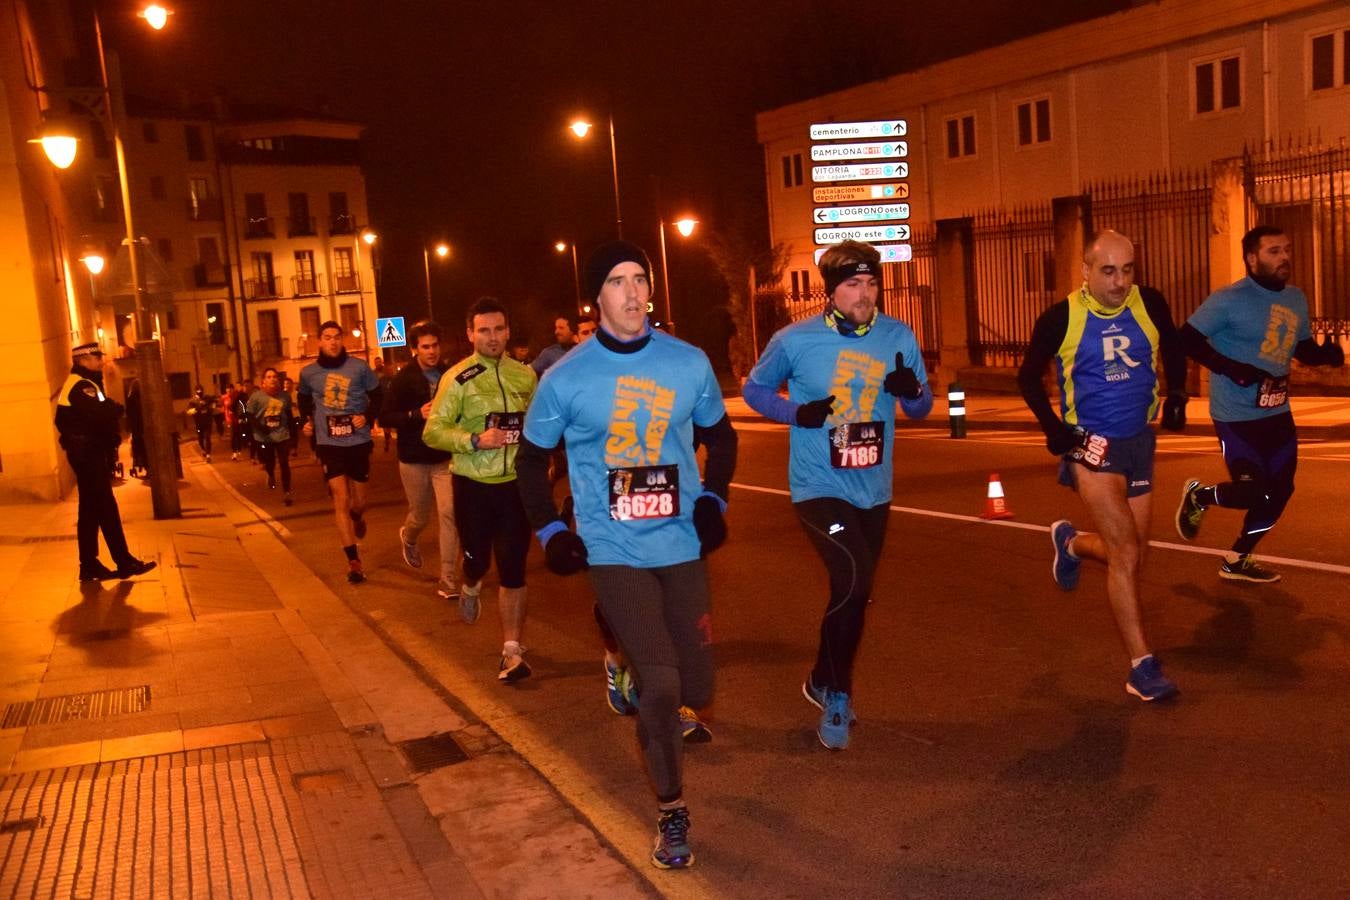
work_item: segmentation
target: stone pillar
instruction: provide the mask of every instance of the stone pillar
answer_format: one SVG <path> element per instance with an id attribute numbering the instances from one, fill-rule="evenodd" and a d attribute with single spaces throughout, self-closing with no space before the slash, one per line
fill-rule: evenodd
<path id="1" fill-rule="evenodd" d="M 971 366 L 970 345 L 970 333 L 976 321 L 972 311 L 974 304 L 972 269 L 973 261 L 972 222 L 970 218 L 938 220 L 935 274 L 939 299 L 942 342 L 939 359 L 940 365 L 950 373 L 949 380 L 956 380 L 958 370 Z"/>
<path id="2" fill-rule="evenodd" d="M 1241 279 L 1246 273 L 1241 248 L 1241 238 L 1246 229 L 1246 199 L 1243 167 L 1241 157 L 1213 161 L 1210 168 L 1211 202 L 1209 248 L 1209 288 L 1211 292 Z M 1193 363 L 1189 367 L 1187 391 L 1195 395 L 1208 396 L 1209 369 Z M 1185 322 L 1177 322 L 1178 328 Z"/>
<path id="3" fill-rule="evenodd" d="M 1082 259 L 1087 236 L 1088 222 L 1087 198 L 1081 195 L 1053 198 L 1052 206 L 1055 270 L 1055 299 L 1067 296 L 1082 284 Z"/>

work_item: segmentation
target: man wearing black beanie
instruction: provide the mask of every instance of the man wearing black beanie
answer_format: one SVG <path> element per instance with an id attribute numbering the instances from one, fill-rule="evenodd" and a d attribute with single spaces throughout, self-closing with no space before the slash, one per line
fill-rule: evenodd
<path id="1" fill-rule="evenodd" d="M 567 575 L 587 568 L 603 615 L 636 676 L 642 699 L 637 709 L 639 741 L 659 805 L 658 833 L 651 861 L 661 869 L 692 866 L 695 857 L 688 841 L 689 818 L 683 797 L 681 706 L 702 707 L 711 702 L 713 681 L 708 583 L 703 557 L 721 545 L 727 533 L 723 517 L 735 460 L 736 442 L 711 365 L 701 350 L 649 327 L 646 310 L 653 294 L 650 260 L 635 244 L 616 240 L 597 249 L 585 264 L 585 287 L 600 313 L 596 339 L 580 345 L 549 370 L 526 416 L 516 473 L 523 500 L 552 572 Z M 548 454 L 564 439 L 568 448 L 577 532 L 569 530 L 554 505 L 547 474 Z M 709 453 L 702 478 L 693 448 L 696 434 Z"/>

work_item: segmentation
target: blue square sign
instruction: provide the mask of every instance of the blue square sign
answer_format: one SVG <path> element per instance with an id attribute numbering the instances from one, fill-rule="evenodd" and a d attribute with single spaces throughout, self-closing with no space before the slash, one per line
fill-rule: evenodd
<path id="1" fill-rule="evenodd" d="M 379 346 L 383 348 L 388 347 L 401 347 L 406 345 L 406 332 L 403 317 L 376 318 L 376 333 Z"/>

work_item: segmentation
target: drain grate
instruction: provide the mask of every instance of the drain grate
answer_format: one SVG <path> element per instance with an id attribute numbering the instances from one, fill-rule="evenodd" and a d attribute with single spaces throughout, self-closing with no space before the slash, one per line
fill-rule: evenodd
<path id="1" fill-rule="evenodd" d="M 450 734 L 441 734 L 402 742 L 396 745 L 402 752 L 414 772 L 428 772 L 438 768 L 466 761 L 469 757 Z"/>
<path id="2" fill-rule="evenodd" d="M 43 698 L 37 700 L 6 705 L 0 724 L 0 729 L 7 729 L 139 712 L 149 707 L 151 698 L 149 684 L 135 687 Z"/>

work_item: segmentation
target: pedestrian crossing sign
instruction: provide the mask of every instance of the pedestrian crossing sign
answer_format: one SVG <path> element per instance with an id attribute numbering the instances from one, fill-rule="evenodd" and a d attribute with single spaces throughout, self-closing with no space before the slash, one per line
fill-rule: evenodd
<path id="1" fill-rule="evenodd" d="M 404 317 L 376 318 L 376 333 L 379 347 L 403 347 L 406 343 L 406 333 L 404 321 Z"/>

